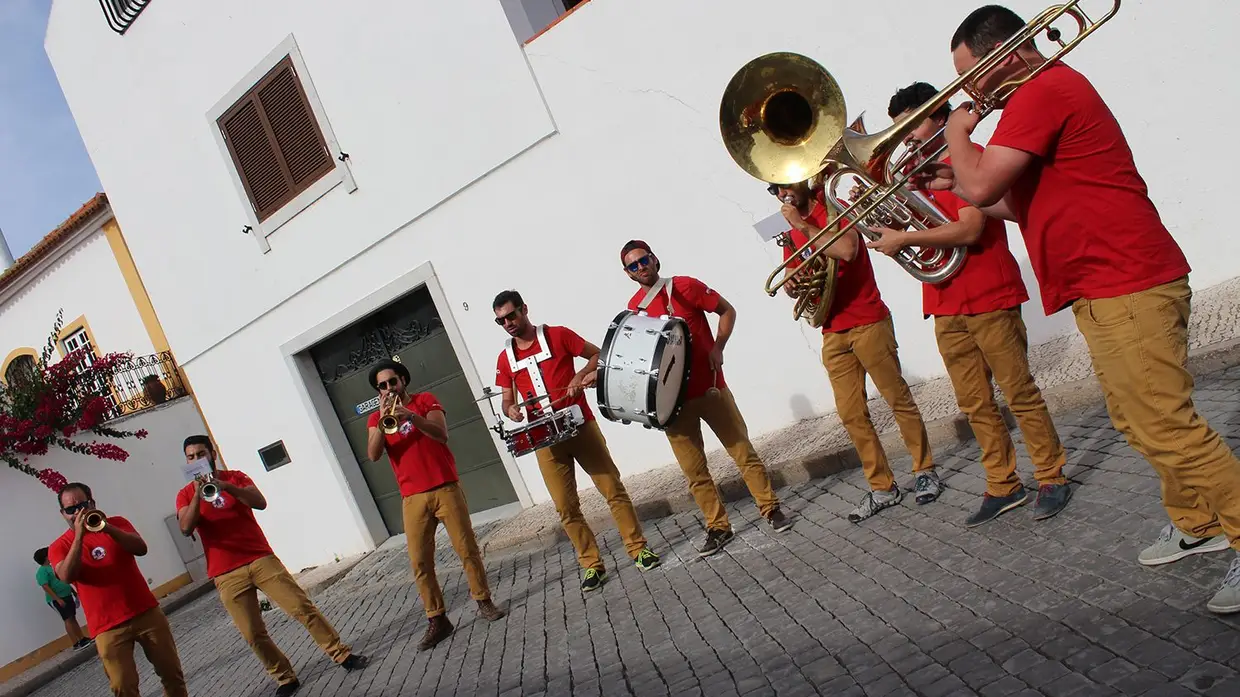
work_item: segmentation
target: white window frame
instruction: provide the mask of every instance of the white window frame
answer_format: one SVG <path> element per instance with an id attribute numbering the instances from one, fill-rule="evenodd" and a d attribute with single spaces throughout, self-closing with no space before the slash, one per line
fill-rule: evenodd
<path id="1" fill-rule="evenodd" d="M 343 184 L 345 193 L 352 194 L 358 188 L 350 168 L 348 158 L 344 157 L 319 96 L 314 86 L 294 36 L 290 34 L 214 105 L 207 115 L 209 126 L 246 216 L 245 226 L 263 254 L 272 251 L 267 238 L 281 227 L 330 191 Z M 271 215 L 260 223 L 218 123 L 219 118 L 231 108 L 286 56 L 290 58 L 333 161 L 334 168 Z"/>
<path id="2" fill-rule="evenodd" d="M 80 367 L 79 372 L 83 371 L 88 367 L 93 364 L 96 356 L 96 348 L 91 341 L 91 337 L 83 325 L 64 337 L 61 342 L 66 355 L 84 347 L 88 348 L 88 355 Z M 74 347 L 70 346 L 70 340 L 79 340 L 81 345 Z"/>

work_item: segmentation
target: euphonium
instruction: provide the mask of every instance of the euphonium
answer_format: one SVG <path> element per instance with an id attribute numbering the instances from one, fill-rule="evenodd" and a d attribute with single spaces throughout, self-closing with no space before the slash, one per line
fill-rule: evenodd
<path id="1" fill-rule="evenodd" d="M 772 183 L 803 181 L 817 175 L 823 177 L 826 203 L 836 211 L 833 219 L 768 276 L 765 290 L 772 296 L 793 277 L 785 273 L 792 259 L 799 258 L 808 266 L 853 227 L 871 240 L 879 237 L 870 227 L 915 227 L 923 229 L 947 223 L 948 219 L 928 198 L 905 186 L 909 179 L 939 157 L 943 148 L 929 155 L 911 151 L 894 167 L 890 158 L 922 120 L 949 102 L 962 89 L 973 99 L 973 110 L 983 118 L 1003 103 L 1011 93 L 1064 56 L 1118 11 L 1121 0 L 1112 0 L 1111 10 L 1095 22 L 1078 7 L 1080 0 L 1051 6 L 919 108 L 881 132 L 867 136 L 859 118 L 850 129 L 843 127 L 845 108 L 841 91 L 831 74 L 807 57 L 791 53 L 770 53 L 750 61 L 735 74 L 721 99 L 720 124 L 725 145 L 739 166 L 754 177 Z M 950 250 L 904 250 L 895 258 L 914 278 L 927 283 L 939 283 L 956 274 L 964 260 L 964 248 Z M 1037 66 L 1026 62 L 1022 74 L 986 91 L 979 86 L 980 79 L 1009 61 L 1019 47 L 1043 34 L 1061 48 Z M 848 206 L 833 193 L 850 175 L 861 184 L 859 193 Z M 1065 43 L 1060 30 L 1050 25 L 1066 14 L 1077 23 L 1078 34 Z"/>
<path id="2" fill-rule="evenodd" d="M 106 516 L 101 512 L 97 510 L 92 510 L 87 514 L 84 526 L 86 531 L 94 533 L 102 531 L 106 524 Z"/>
<path id="3" fill-rule="evenodd" d="M 394 414 L 399 397 L 395 393 L 392 393 L 392 398 L 390 406 L 385 408 L 386 397 L 381 395 L 380 402 L 381 415 L 380 422 L 380 426 L 383 432 L 388 435 L 392 435 L 398 432 L 399 428 L 399 421 Z"/>
<path id="4" fill-rule="evenodd" d="M 816 257 L 810 262 L 799 267 L 793 275 L 791 289 L 789 293 L 794 299 L 794 320 L 803 319 L 814 328 L 820 328 L 827 318 L 833 299 L 836 279 L 838 272 L 838 260 L 833 257 Z M 788 231 L 778 237 L 778 244 L 796 253 L 798 247 Z M 789 197 L 784 199 L 784 203 L 792 203 Z"/>

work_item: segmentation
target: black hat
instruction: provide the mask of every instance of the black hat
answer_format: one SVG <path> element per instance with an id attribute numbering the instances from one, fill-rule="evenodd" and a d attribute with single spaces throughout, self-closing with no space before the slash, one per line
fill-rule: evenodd
<path id="1" fill-rule="evenodd" d="M 393 371 L 408 384 L 411 380 L 411 376 L 409 370 L 402 364 L 394 360 L 386 359 L 381 361 L 372 368 L 369 373 L 369 383 L 374 389 L 378 389 L 377 377 L 379 373 L 389 369 Z"/>

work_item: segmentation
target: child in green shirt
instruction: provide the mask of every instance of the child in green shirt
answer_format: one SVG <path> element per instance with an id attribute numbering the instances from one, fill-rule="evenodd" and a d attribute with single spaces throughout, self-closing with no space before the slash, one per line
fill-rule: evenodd
<path id="1" fill-rule="evenodd" d="M 58 612 L 63 621 L 69 637 L 74 641 L 73 648 L 80 649 L 90 645 L 92 640 L 85 637 L 76 617 L 77 609 L 76 597 L 71 586 L 61 581 L 48 561 L 48 548 L 45 547 L 35 551 L 33 559 L 40 566 L 36 574 L 36 583 L 44 590 L 46 603 Z"/>

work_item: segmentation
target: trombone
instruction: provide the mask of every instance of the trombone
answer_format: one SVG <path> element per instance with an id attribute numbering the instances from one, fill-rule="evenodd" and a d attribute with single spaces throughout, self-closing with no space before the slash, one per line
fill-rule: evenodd
<path id="1" fill-rule="evenodd" d="M 95 510 L 91 510 L 87 515 L 84 524 L 85 531 L 95 533 L 101 532 L 106 525 L 106 517 L 101 511 Z"/>
<path id="2" fill-rule="evenodd" d="M 843 93 L 831 75 L 814 61 L 794 53 L 772 53 L 754 59 L 740 69 L 725 90 L 720 109 L 721 130 L 726 147 L 739 166 L 752 176 L 772 184 L 823 176 L 825 200 L 836 212 L 834 218 L 769 275 L 764 289 L 772 297 L 794 276 L 784 273 L 793 259 L 808 265 L 855 226 L 872 238 L 877 237 L 866 225 L 933 227 L 949 221 L 921 192 L 906 188 L 907 182 L 943 153 L 945 144 L 929 156 L 921 157 L 922 145 L 891 165 L 891 156 L 917 125 L 963 89 L 973 101 L 972 109 L 983 118 L 1000 106 L 1015 90 L 1058 61 L 1119 11 L 1120 0 L 1113 0 L 1110 10 L 1095 22 L 1079 6 L 1080 0 L 1051 6 L 919 108 L 881 132 L 867 136 L 859 118 L 851 127 L 844 127 Z M 977 82 L 1016 54 L 1016 49 L 1043 34 L 1060 48 L 1040 65 L 1026 64 L 1025 75 L 1006 80 L 987 92 Z M 937 284 L 953 276 L 963 263 L 965 250 L 957 247 L 949 255 L 938 249 L 930 256 L 904 249 L 896 261 L 920 281 Z M 860 180 L 864 188 L 846 208 L 835 200 L 833 187 L 847 174 Z M 1052 24 L 1065 14 L 1077 22 L 1077 34 L 1068 42 Z"/>

